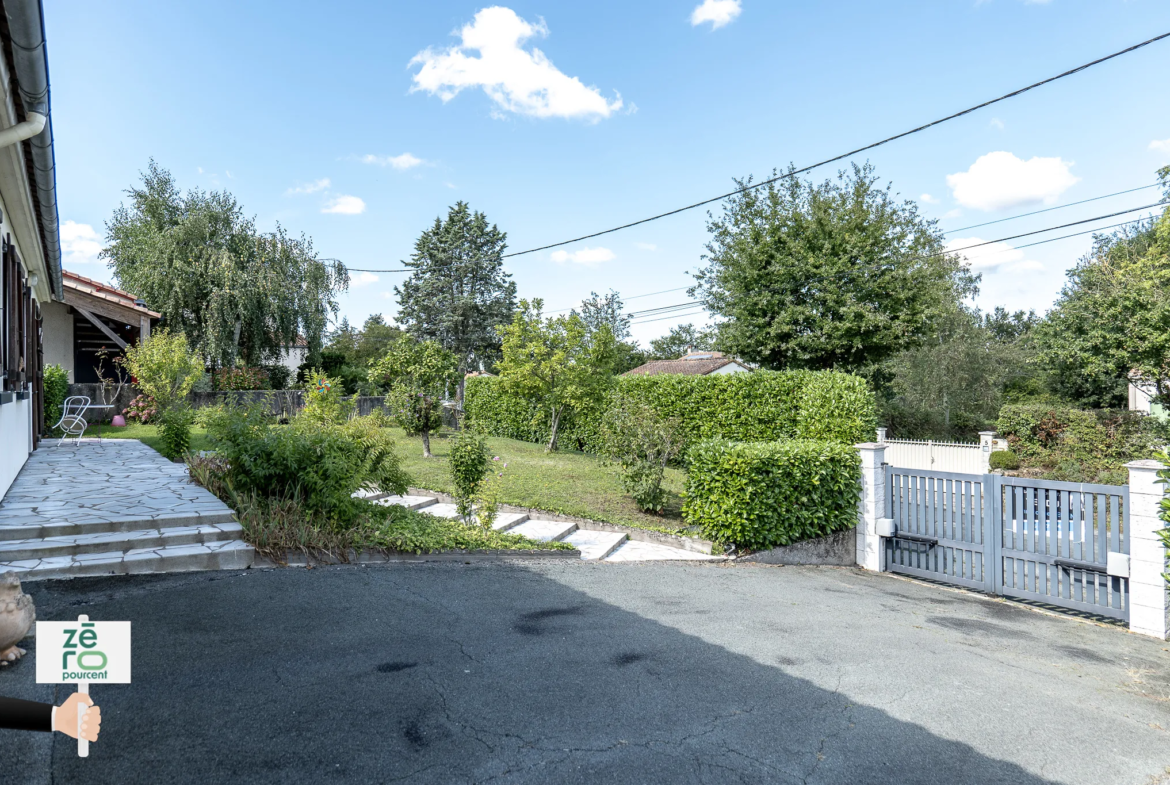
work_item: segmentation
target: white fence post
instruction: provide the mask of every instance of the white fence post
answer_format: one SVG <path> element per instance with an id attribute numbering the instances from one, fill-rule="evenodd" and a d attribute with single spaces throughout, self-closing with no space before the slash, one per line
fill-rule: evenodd
<path id="1" fill-rule="evenodd" d="M 1164 467 L 1156 460 L 1141 460 L 1126 464 L 1129 474 L 1129 536 L 1130 548 L 1129 571 L 1130 606 L 1130 631 L 1165 639 L 1170 631 L 1170 593 L 1165 579 L 1167 552 L 1164 544 L 1157 534 L 1165 525 L 1160 516 L 1160 504 L 1164 491 L 1164 485 L 1158 482 L 1157 472 Z"/>
<path id="2" fill-rule="evenodd" d="M 886 443 L 887 431 L 887 427 L 878 427 L 877 430 L 877 443 L 883 444 Z"/>
<path id="3" fill-rule="evenodd" d="M 886 470 L 885 459 L 886 445 L 881 443 L 863 443 L 856 446 L 860 453 L 862 468 L 858 521 L 856 532 L 857 539 L 856 552 L 856 564 L 868 570 L 880 571 L 882 567 L 880 540 L 877 525 L 878 519 L 885 517 Z"/>
<path id="4" fill-rule="evenodd" d="M 986 474 L 990 472 L 990 455 L 994 448 L 994 440 L 996 433 L 995 431 L 981 431 L 979 433 L 983 467 L 983 473 Z"/>

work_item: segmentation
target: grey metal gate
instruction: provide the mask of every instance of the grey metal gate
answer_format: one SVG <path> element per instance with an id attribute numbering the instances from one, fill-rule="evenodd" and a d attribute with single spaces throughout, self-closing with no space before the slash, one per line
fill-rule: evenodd
<path id="1" fill-rule="evenodd" d="M 1054 482 L 993 475 L 961 474 L 887 467 L 886 514 L 893 521 L 895 535 L 883 538 L 885 570 L 946 582 L 991 593 L 1038 601 L 1125 620 L 1129 614 L 1128 578 L 1109 574 L 1109 553 L 1128 554 L 1129 487 Z"/>

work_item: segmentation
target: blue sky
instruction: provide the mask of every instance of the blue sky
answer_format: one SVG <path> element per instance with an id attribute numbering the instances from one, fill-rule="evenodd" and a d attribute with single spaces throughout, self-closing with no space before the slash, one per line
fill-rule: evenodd
<path id="1" fill-rule="evenodd" d="M 151 156 L 174 173 L 181 186 L 231 190 L 264 229 L 281 224 L 310 236 L 321 254 L 358 268 L 394 268 L 409 255 L 416 236 L 459 198 L 508 232 L 510 250 L 523 250 L 634 220 L 726 191 L 734 178 L 829 158 L 1170 30 L 1170 5 L 1160 0 L 908 0 L 802 3 L 761 0 L 666 0 L 566 2 L 526 0 L 492 8 L 472 2 L 108 2 L 53 0 L 46 5 L 60 206 L 69 269 L 103 280 L 110 274 L 96 258 L 107 219 Z M 1047 87 L 864 155 L 898 191 L 950 230 L 1153 183 L 1155 168 L 1170 163 L 1169 39 Z M 626 297 L 689 285 L 706 243 L 705 211 L 699 210 L 573 246 L 508 260 L 522 297 L 543 297 L 549 310 L 572 307 L 592 291 L 617 290 Z M 1046 310 L 1091 238 L 1085 236 L 1022 250 L 999 247 L 972 262 L 985 274 L 979 305 Z M 966 245 L 1155 202 L 1158 191 L 1150 190 L 948 236 L 957 245 Z M 373 312 L 393 317 L 395 274 L 356 276 L 341 312 L 357 323 Z M 698 315 L 637 323 L 634 335 L 643 343 Z M 631 300 L 631 310 L 683 302 L 685 291 Z"/>

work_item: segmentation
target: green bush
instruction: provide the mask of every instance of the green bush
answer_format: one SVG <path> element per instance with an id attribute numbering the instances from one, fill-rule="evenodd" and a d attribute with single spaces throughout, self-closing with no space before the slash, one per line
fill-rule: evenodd
<path id="1" fill-rule="evenodd" d="M 162 444 L 161 454 L 169 460 L 177 461 L 189 451 L 191 428 L 195 418 L 194 412 L 184 403 L 174 403 L 163 411 L 159 420 L 159 433 Z"/>
<path id="2" fill-rule="evenodd" d="M 595 410 L 570 412 L 561 429 L 561 443 L 591 452 L 601 452 L 601 424 L 610 409 L 624 401 L 649 405 L 662 417 L 678 419 L 687 443 L 712 438 L 757 441 L 798 438 L 828 439 L 853 444 L 871 439 L 876 423 L 876 401 L 862 378 L 838 372 L 794 370 L 702 376 L 666 375 L 619 377 L 609 402 Z M 548 439 L 547 417 L 526 402 L 507 396 L 496 377 L 474 377 L 467 379 L 464 406 L 468 416 L 489 434 L 539 443 Z"/>
<path id="3" fill-rule="evenodd" d="M 257 494 L 266 497 L 298 500 L 309 515 L 320 515 L 337 527 L 351 526 L 364 512 L 370 503 L 352 496 L 359 490 L 401 494 L 406 492 L 410 478 L 401 468 L 392 436 L 368 418 L 360 417 L 342 423 L 316 422 L 298 417 L 288 426 L 269 425 L 270 418 L 263 406 L 226 407 L 207 417 L 208 438 L 227 467 L 226 477 L 236 492 Z"/>
<path id="4" fill-rule="evenodd" d="M 352 416 L 355 406 L 352 399 L 343 398 L 343 388 L 340 380 L 327 376 L 317 368 L 312 373 L 304 386 L 305 406 L 297 415 L 298 419 L 317 424 L 342 424 Z"/>
<path id="5" fill-rule="evenodd" d="M 44 424 L 46 429 L 52 428 L 61 419 L 63 402 L 68 394 L 68 373 L 60 365 L 45 365 L 43 371 L 43 388 Z"/>
<path id="6" fill-rule="evenodd" d="M 293 372 L 286 366 L 281 364 L 266 364 L 258 367 L 262 370 L 267 373 L 268 381 L 268 389 L 277 390 L 287 390 Z"/>
<path id="7" fill-rule="evenodd" d="M 490 461 L 486 444 L 482 436 L 470 429 L 465 428 L 455 437 L 450 451 L 449 464 L 458 513 L 466 520 L 471 516 L 473 503 L 480 485 L 488 471 Z"/>
<path id="8" fill-rule="evenodd" d="M 1019 458 L 1021 467 L 1044 469 L 1048 479 L 1082 482 L 1113 482 L 1125 476 L 1124 464 L 1130 461 L 1151 458 L 1158 447 L 1167 442 L 1166 426 L 1156 419 L 1140 413 L 1126 410 L 1084 410 L 1045 404 L 1018 404 L 1001 407 L 996 429 L 1008 442 L 1011 449 Z"/>
<path id="9" fill-rule="evenodd" d="M 1014 452 L 1010 450 L 1002 450 L 1000 451 L 992 452 L 989 457 L 989 465 L 992 470 L 1016 470 L 1020 468 L 1021 463 L 1018 455 Z"/>
<path id="10" fill-rule="evenodd" d="M 661 513 L 665 507 L 666 493 L 662 486 L 666 467 L 680 452 L 683 446 L 682 423 L 676 418 L 661 417 L 650 405 L 633 401 L 623 401 L 611 408 L 603 422 L 601 448 L 609 463 L 616 465 L 623 488 L 643 511 Z"/>
<path id="11" fill-rule="evenodd" d="M 1156 533 L 1167 549 L 1170 549 L 1170 493 L 1162 496 L 1159 504 L 1160 510 L 1159 515 L 1165 525 Z M 1170 485 L 1170 452 L 1164 449 L 1155 453 L 1155 459 L 1159 461 L 1163 467 L 1158 473 L 1159 480 L 1164 485 Z M 1162 574 L 1163 578 L 1170 584 L 1170 570 Z"/>
<path id="12" fill-rule="evenodd" d="M 687 523 L 700 526 L 704 536 L 714 541 L 753 550 L 763 550 L 850 529 L 856 525 L 861 461 L 854 447 L 845 443 L 809 440 L 746 443 L 712 439 L 694 445 L 688 453 L 688 477 L 682 513 Z"/>

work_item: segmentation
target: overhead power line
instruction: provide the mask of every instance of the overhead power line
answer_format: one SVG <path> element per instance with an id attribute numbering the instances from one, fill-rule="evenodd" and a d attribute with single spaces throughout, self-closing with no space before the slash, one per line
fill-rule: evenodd
<path id="1" fill-rule="evenodd" d="M 1095 197 L 1067 204 L 1012 216 L 960 228 L 945 230 L 944 234 L 952 234 L 978 228 L 1062 209 L 1125 194 L 1160 186 L 1156 183 L 1135 188 Z"/>
<path id="2" fill-rule="evenodd" d="M 734 195 L 759 188 L 865 152 L 958 118 L 1083 71 L 1100 64 L 1132 52 L 1169 37 L 1169 32 L 1154 37 L 1124 49 L 1003 95 L 917 127 L 856 149 L 748 186 L 672 210 L 611 228 L 570 239 L 504 255 L 502 258 L 516 257 L 591 239 L 647 223 L 721 201 Z"/>

